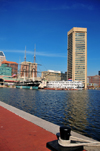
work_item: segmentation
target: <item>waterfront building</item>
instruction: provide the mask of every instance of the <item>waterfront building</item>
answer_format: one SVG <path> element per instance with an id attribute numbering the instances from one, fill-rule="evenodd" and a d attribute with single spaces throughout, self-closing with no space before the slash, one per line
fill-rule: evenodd
<path id="1" fill-rule="evenodd" d="M 62 80 L 67 81 L 67 72 L 63 73 L 61 71 L 61 82 Z"/>
<path id="2" fill-rule="evenodd" d="M 10 69 L 11 69 L 11 75 L 10 76 L 14 76 L 14 77 L 17 77 L 17 72 L 18 72 L 18 63 L 15 62 L 12 62 L 12 61 L 4 61 L 2 62 L 2 65 L 6 73 L 7 73 L 7 71 L 9 67 L 9 72 L 10 72 Z M 5 69 L 6 68 L 6 69 Z M 10 73 L 9 73 L 10 74 Z M 6 74 L 7 75 L 7 74 Z"/>
<path id="3" fill-rule="evenodd" d="M 60 81 L 61 79 L 61 72 L 59 71 L 49 70 L 47 71 L 43 71 L 41 77 L 43 80 L 50 81 Z"/>
<path id="4" fill-rule="evenodd" d="M 89 85 L 91 85 L 95 87 L 100 87 L 100 76 L 98 75 L 94 75 L 96 76 L 88 76 L 89 81 Z"/>
<path id="5" fill-rule="evenodd" d="M 6 61 L 6 58 L 3 52 L 1 50 L 0 53 L 0 65 L 1 67 L 2 61 Z"/>
<path id="6" fill-rule="evenodd" d="M 33 63 L 25 61 L 21 63 L 20 76 L 20 78 L 25 78 L 33 80 L 33 79 L 37 77 L 37 63 Z"/>
<path id="7" fill-rule="evenodd" d="M 12 74 L 12 68 L 7 66 L 6 64 L 2 64 L 0 67 L 0 75 L 3 76 L 11 76 Z"/>
<path id="8" fill-rule="evenodd" d="M 67 33 L 68 37 L 68 52 L 67 57 L 68 55 L 67 64 L 67 79 L 72 79 L 72 81 L 82 81 L 84 85 L 85 88 L 87 88 L 87 28 L 84 28 L 74 27 Z"/>

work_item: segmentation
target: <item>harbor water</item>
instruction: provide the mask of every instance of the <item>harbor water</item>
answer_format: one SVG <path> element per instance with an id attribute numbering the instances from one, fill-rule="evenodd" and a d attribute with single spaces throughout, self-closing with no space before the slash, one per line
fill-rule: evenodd
<path id="1" fill-rule="evenodd" d="M 72 130 L 84 135 L 95 139 L 100 141 L 100 90 L 86 90 L 78 91 L 72 90 L 74 91 L 70 91 L 58 90 L 60 91 L 54 90 L 34 90 L 7 88 L 0 88 L 0 101 L 2 101 L 8 104 L 25 111 L 36 116 L 51 122 L 60 126 L 70 126 Z"/>

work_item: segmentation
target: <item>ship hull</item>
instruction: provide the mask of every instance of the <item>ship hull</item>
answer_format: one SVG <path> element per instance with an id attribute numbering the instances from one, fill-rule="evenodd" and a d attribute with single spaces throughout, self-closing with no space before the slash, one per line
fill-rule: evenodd
<path id="1" fill-rule="evenodd" d="M 37 90 L 38 88 L 38 86 L 16 86 L 16 88 L 23 89 L 33 89 Z"/>
<path id="2" fill-rule="evenodd" d="M 37 90 L 39 86 L 40 83 L 37 81 L 33 81 L 35 82 L 20 82 L 16 83 L 16 88 L 23 89 L 36 89 Z"/>

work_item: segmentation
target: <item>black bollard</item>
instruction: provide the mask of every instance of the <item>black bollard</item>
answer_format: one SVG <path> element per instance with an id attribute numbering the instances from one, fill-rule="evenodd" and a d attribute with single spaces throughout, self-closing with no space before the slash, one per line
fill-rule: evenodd
<path id="1" fill-rule="evenodd" d="M 71 129 L 71 128 L 65 126 L 61 126 L 63 127 L 60 127 L 60 138 L 63 140 L 69 140 Z"/>
<path id="2" fill-rule="evenodd" d="M 76 140 L 76 143 L 71 142 L 70 136 L 71 130 L 71 128 L 65 126 L 61 126 L 63 127 L 60 127 L 60 136 L 58 140 L 53 140 L 55 141 L 49 142 L 48 141 L 47 146 L 50 150 L 61 151 L 83 151 L 83 145 L 82 147 L 83 143 L 80 147 L 79 142 L 78 144 Z"/>

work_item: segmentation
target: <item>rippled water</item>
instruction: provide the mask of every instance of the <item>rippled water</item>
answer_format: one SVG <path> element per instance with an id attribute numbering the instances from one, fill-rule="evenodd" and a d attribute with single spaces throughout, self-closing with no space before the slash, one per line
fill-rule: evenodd
<path id="1" fill-rule="evenodd" d="M 33 90 L 17 89 L 1 88 L 0 91 L 0 100 L 6 103 L 37 116 L 44 119 L 61 126 L 66 125 L 66 126 L 70 126 L 73 130 L 77 132 L 93 138 L 100 141 L 100 90 L 93 90 L 73 91 L 67 91 L 39 90 Z"/>

